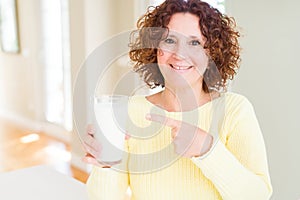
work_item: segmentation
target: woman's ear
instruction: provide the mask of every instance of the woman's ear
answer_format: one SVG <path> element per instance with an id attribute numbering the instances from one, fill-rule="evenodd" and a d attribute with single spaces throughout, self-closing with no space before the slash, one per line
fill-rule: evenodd
<path id="1" fill-rule="evenodd" d="M 157 50 L 157 56 L 163 56 L 164 53 L 163 52 L 159 47 Z"/>

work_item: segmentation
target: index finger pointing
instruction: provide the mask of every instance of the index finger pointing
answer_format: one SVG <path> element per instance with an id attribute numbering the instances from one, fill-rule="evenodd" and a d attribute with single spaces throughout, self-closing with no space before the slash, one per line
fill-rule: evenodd
<path id="1" fill-rule="evenodd" d="M 172 128 L 177 127 L 179 126 L 180 122 L 176 120 L 163 116 L 155 114 L 147 114 L 146 117 L 147 120 L 160 123 L 161 124 L 168 126 Z"/>

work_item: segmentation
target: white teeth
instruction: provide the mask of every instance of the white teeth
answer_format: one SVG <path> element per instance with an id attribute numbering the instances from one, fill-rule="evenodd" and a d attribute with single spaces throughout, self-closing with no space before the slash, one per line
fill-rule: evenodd
<path id="1" fill-rule="evenodd" d="M 177 70 L 186 70 L 190 68 L 190 66 L 177 66 L 179 65 L 175 66 L 177 65 L 172 65 L 173 68 Z"/>

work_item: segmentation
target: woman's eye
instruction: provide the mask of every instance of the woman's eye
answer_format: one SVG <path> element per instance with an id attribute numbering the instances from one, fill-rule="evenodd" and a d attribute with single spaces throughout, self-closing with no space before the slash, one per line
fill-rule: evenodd
<path id="1" fill-rule="evenodd" d="M 176 41 L 170 38 L 166 38 L 168 39 L 165 39 L 165 43 L 170 44 L 174 44 L 175 42 Z"/>
<path id="2" fill-rule="evenodd" d="M 191 45 L 196 46 L 201 45 L 201 44 L 198 40 L 194 40 L 190 42 Z"/>

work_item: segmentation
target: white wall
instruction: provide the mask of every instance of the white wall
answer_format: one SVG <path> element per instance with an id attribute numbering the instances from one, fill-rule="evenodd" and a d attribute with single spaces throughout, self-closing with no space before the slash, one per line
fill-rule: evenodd
<path id="1" fill-rule="evenodd" d="M 35 96 L 35 91 L 39 90 L 37 82 L 38 81 L 39 61 L 39 47 L 41 46 L 40 41 L 41 30 L 39 26 L 39 4 L 38 0 L 28 0 L 27 2 L 23 1 L 18 2 L 19 30 L 21 53 L 17 54 L 11 54 L 0 52 L 0 108 L 1 112 L 17 113 L 25 118 L 35 119 L 39 117 L 39 112 L 34 108 L 40 106 L 42 99 Z"/>
<path id="2" fill-rule="evenodd" d="M 77 78 L 81 65 L 84 63 L 86 55 L 85 42 L 86 33 L 85 30 L 85 12 L 84 8 L 85 8 L 84 0 L 78 0 L 74 1 L 69 1 L 70 25 L 70 33 L 71 55 L 72 77 L 72 88 L 74 88 L 75 82 Z M 86 166 L 82 163 L 81 158 L 83 154 L 82 148 L 76 130 L 76 123 L 74 123 L 73 128 L 71 140 L 72 163 L 76 166 L 81 167 L 79 168 L 85 169 Z M 83 107 L 83 111 L 80 116 L 80 120 L 85 122 L 86 116 L 85 108 Z M 83 100 L 82 105 L 84 105 L 87 103 Z M 82 86 L 85 87 L 87 86 Z"/>
<path id="3" fill-rule="evenodd" d="M 300 1 L 296 0 L 277 1 L 267 0 L 262 1 L 258 0 L 227 0 L 227 9 L 228 13 L 236 18 L 238 24 L 242 29 L 243 35 L 241 39 L 241 43 L 243 48 L 241 69 L 237 78 L 233 85 L 233 90 L 245 95 L 251 100 L 255 107 L 264 135 L 268 154 L 271 177 L 274 189 L 273 199 L 300 199 L 300 193 L 299 186 L 300 184 L 300 148 L 299 144 L 300 138 L 300 128 L 299 124 L 300 102 L 299 80 L 300 68 L 298 60 L 300 56 L 299 45 L 300 47 L 300 22 L 299 24 L 300 14 L 299 9 L 300 5 Z"/>
<path id="4" fill-rule="evenodd" d="M 55 125 L 46 121 L 45 118 L 45 108 L 44 103 L 46 98 L 43 94 L 44 82 L 44 75 L 43 73 L 45 68 L 44 64 L 43 49 L 44 44 L 42 31 L 41 12 L 41 0 L 28 0 L 26 1 L 17 1 L 18 15 L 18 22 L 20 46 L 20 53 L 16 54 L 5 53 L 0 50 L 0 117 L 4 118 L 33 131 L 39 132 L 39 131 L 48 133 L 56 137 L 66 141 L 70 141 L 70 135 L 63 127 Z"/>

